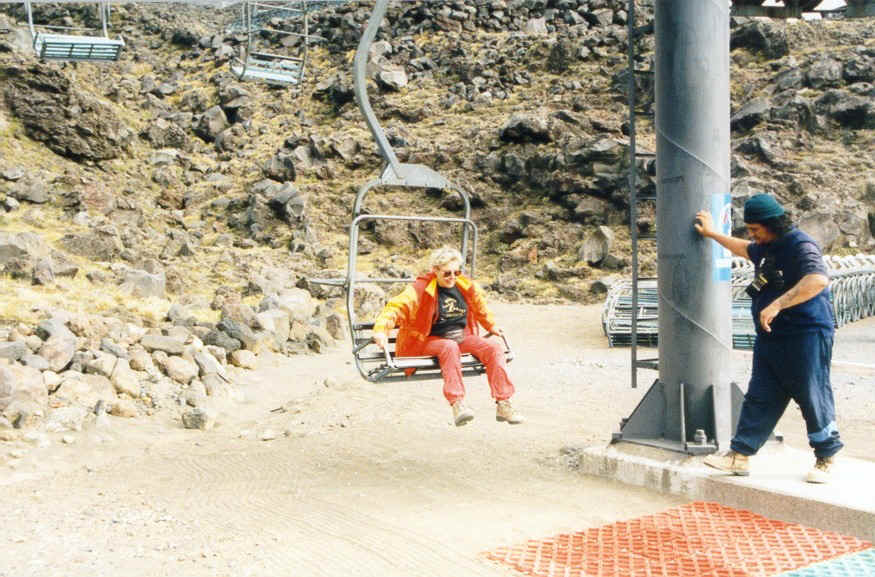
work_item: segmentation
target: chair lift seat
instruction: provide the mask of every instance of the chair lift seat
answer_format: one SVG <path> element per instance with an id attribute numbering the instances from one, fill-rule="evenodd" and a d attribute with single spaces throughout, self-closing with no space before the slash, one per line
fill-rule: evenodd
<path id="1" fill-rule="evenodd" d="M 363 323 L 355 325 L 356 336 L 354 349 L 355 361 L 362 375 L 372 382 L 387 382 L 405 380 L 418 380 L 440 378 L 441 374 L 438 358 L 429 356 L 396 356 L 394 351 L 395 331 L 390 335 L 389 346 L 384 352 L 371 343 L 373 323 Z M 473 355 L 468 353 L 460 355 L 463 376 L 483 374 L 487 371 L 485 365 Z M 505 357 L 507 362 L 513 361 L 514 356 L 506 340 L 502 336 L 505 347 Z M 407 375 L 408 369 L 416 369 L 412 375 Z"/>
<path id="2" fill-rule="evenodd" d="M 283 85 L 298 85 L 301 73 L 301 63 L 300 59 L 285 58 L 277 60 L 260 59 L 252 56 L 247 59 L 245 65 L 241 62 L 234 63 L 231 67 L 232 72 L 241 80 L 259 80 L 270 84 Z"/>
<path id="3" fill-rule="evenodd" d="M 34 39 L 34 51 L 41 59 L 48 60 L 113 61 L 117 61 L 120 57 L 121 52 L 125 45 L 124 40 L 120 38 L 114 39 L 101 36 L 84 36 L 38 33 Z"/>

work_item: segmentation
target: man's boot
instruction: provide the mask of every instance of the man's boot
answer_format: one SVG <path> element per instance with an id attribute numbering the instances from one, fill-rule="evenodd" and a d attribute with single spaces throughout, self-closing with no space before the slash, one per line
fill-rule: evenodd
<path id="1" fill-rule="evenodd" d="M 704 463 L 714 468 L 740 476 L 749 476 L 749 467 L 748 456 L 730 450 L 726 454 L 722 455 L 713 454 L 709 455 L 704 459 Z"/>
<path id="2" fill-rule="evenodd" d="M 815 465 L 808 473 L 805 480 L 810 483 L 826 483 L 830 481 L 831 477 L 831 469 L 834 461 L 832 457 L 817 457 Z"/>

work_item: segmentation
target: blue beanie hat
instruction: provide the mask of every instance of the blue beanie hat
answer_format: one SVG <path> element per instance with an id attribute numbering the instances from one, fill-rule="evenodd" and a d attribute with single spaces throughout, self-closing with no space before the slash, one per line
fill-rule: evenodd
<path id="1" fill-rule="evenodd" d="M 744 210 L 743 219 L 745 223 L 761 223 L 769 219 L 781 216 L 785 213 L 784 209 L 772 195 L 766 194 L 757 194 L 748 199 L 744 205 Z"/>

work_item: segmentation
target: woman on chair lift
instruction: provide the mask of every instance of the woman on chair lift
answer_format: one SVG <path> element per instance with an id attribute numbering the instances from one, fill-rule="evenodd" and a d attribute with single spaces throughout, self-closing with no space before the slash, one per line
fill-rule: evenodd
<path id="1" fill-rule="evenodd" d="M 501 335 L 501 329 L 496 326 L 481 289 L 469 278 L 461 274 L 462 256 L 458 250 L 446 247 L 433 251 L 430 259 L 431 271 L 419 277 L 400 294 L 389 301 L 376 320 L 373 329 L 373 340 L 383 350 L 388 344 L 389 333 L 395 326 L 399 329 L 396 339 L 396 356 L 437 356 L 444 382 L 443 393 L 452 408 L 455 425 L 460 426 L 471 421 L 475 416 L 464 404 L 465 389 L 462 377 L 460 354 L 471 353 L 484 364 L 492 396 L 496 402 L 496 421 L 514 424 L 522 423 L 523 419 L 512 407 L 509 400 L 515 390 L 507 374 L 504 350 L 498 340 L 489 340 L 478 335 L 478 323 L 490 333 Z"/>

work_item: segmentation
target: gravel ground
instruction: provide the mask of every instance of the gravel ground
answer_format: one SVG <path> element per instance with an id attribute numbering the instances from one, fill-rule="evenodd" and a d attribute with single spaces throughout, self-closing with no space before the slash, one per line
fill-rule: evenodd
<path id="1" fill-rule="evenodd" d="M 484 377 L 468 381 L 468 400 L 477 417 L 470 425 L 456 429 L 436 381 L 380 385 L 366 383 L 355 373 L 345 343 L 330 353 L 292 358 L 263 356 L 259 370 L 240 376 L 241 399 L 222 407 L 215 430 L 188 431 L 166 416 L 140 419 L 110 419 L 105 427 L 79 432 L 70 446 L 53 437 L 45 448 L 21 444 L 0 445 L 0 505 L 7 521 L 0 525 L 0 576 L 191 576 L 510 575 L 508 570 L 483 559 L 483 551 L 565 531 L 575 531 L 663 510 L 684 499 L 581 476 L 568 468 L 561 455 L 562 447 L 606 443 L 621 418 L 629 414 L 646 390 L 629 388 L 628 349 L 609 349 L 599 326 L 600 307 L 497 304 L 495 310 L 518 355 L 510 369 L 518 391 L 514 401 L 529 419 L 518 427 L 496 422 Z M 875 318 L 841 329 L 836 343 L 834 376 L 840 427 L 847 446 L 844 455 L 872 460 Z M 797 411 L 789 410 L 779 426 L 791 446 L 805 447 L 804 429 Z M 750 354 L 738 351 L 732 355 L 733 375 L 746 384 Z"/>

